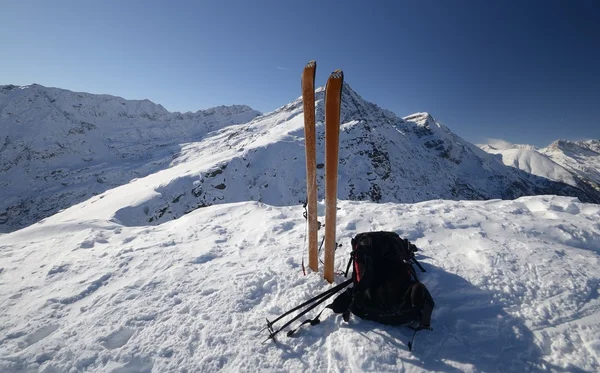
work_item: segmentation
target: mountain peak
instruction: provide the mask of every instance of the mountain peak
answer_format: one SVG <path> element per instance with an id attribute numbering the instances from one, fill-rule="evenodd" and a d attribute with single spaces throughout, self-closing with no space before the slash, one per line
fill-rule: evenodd
<path id="1" fill-rule="evenodd" d="M 594 155 L 589 152 L 600 155 L 600 140 L 571 141 L 569 140 L 559 139 L 550 144 L 547 148 L 550 151 L 556 151 L 574 153 L 584 153 L 587 155 Z"/>
<path id="2" fill-rule="evenodd" d="M 406 121 L 412 122 L 420 126 L 427 127 L 431 127 L 436 123 L 435 119 L 430 113 L 426 112 L 417 112 L 402 118 Z"/>

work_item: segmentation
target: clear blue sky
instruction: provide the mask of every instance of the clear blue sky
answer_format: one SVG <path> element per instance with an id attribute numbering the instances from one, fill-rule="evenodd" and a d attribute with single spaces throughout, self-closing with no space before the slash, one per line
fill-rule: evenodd
<path id="1" fill-rule="evenodd" d="M 476 143 L 488 138 L 501 138 L 511 142 L 545 145 L 557 138 L 575 139 L 600 138 L 600 1 L 487 1 L 483 0 L 395 1 L 267 1 L 263 0 L 157 1 L 32 1 L 3 1 L 0 28 L 0 84 L 25 84 L 36 83 L 79 91 L 117 95 L 130 99 L 148 98 L 172 111 L 191 111 L 223 104 L 243 103 L 262 111 L 270 111 L 300 96 L 300 70 L 309 59 L 318 60 L 318 84 L 322 86 L 332 69 L 343 68 L 347 82 L 365 98 L 402 116 L 418 111 L 428 111 L 462 137 Z"/>

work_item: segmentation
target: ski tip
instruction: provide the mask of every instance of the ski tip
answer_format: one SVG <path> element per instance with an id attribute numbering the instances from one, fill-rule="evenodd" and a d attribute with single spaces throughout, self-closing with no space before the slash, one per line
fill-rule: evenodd
<path id="1" fill-rule="evenodd" d="M 312 68 L 316 66 L 316 61 L 314 60 L 309 61 L 306 65 L 305 68 Z"/>
<path id="2" fill-rule="evenodd" d="M 343 79 L 343 75 L 344 75 L 342 70 L 338 69 L 337 69 L 331 73 L 330 78 L 335 79 Z"/>

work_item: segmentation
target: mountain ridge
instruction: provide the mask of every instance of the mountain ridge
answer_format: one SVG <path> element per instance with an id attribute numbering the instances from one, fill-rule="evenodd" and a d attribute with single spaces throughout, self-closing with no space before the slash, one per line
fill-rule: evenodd
<path id="1" fill-rule="evenodd" d="M 30 224 L 57 211 L 136 178 L 145 176 L 167 165 L 180 150 L 182 143 L 199 140 L 208 133 L 233 124 L 244 123 L 261 114 L 245 105 L 216 107 L 191 113 L 170 113 L 163 107 L 148 100 L 126 100 L 116 96 L 91 94 L 41 86 L 36 84 L 28 86 L 0 85 L 0 132 L 4 134 L 0 140 L 0 183 L 4 197 L 0 204 L 0 225 L 16 220 L 14 227 Z"/>
<path id="2" fill-rule="evenodd" d="M 132 117 L 111 110 L 115 98 L 89 94 L 65 93 L 66 97 L 49 98 L 41 93 L 42 87 L 36 86 L 31 95 L 10 106 L 0 97 L 0 124 L 12 137 L 11 128 L 30 126 L 53 131 L 31 135 L 29 148 L 6 140 L 0 148 L 0 184 L 11 193 L 0 207 L 0 220 L 5 230 L 18 229 L 77 203 L 102 205 L 111 217 L 127 225 L 157 224 L 177 218 L 195 209 L 216 204 L 253 200 L 275 205 L 301 204 L 305 197 L 303 111 L 301 97 L 262 116 L 242 105 L 233 111 L 203 113 L 191 121 L 171 113 L 149 101 L 133 102 L 128 109 Z M 511 199 L 526 195 L 551 194 L 575 196 L 584 201 L 600 201 L 600 196 L 560 182 L 544 179 L 504 165 L 496 158 L 458 136 L 428 113 L 415 113 L 403 118 L 364 99 L 346 83 L 342 93 L 340 152 L 339 199 L 381 202 L 416 202 L 434 199 Z M 317 88 L 316 93 L 319 198 L 323 199 L 324 88 Z M 136 190 L 126 195 L 140 202 L 123 210 L 117 200 L 109 202 L 112 188 Z M 21 108 L 20 116 L 9 115 L 11 107 Z M 128 101 L 117 101 L 119 106 L 128 106 Z M 140 193 L 139 183 L 143 183 L 146 192 Z M 67 114 L 54 109 L 70 108 Z M 14 89 L 7 90 L 0 87 L 5 96 Z M 93 138 L 103 132 L 105 137 Z"/>
<path id="3" fill-rule="evenodd" d="M 502 146 L 496 147 L 492 145 L 479 145 L 482 149 L 489 153 L 498 155 L 504 164 L 540 176 L 556 181 L 565 182 L 578 188 L 592 193 L 600 191 L 600 140 L 569 141 L 559 138 L 546 147 L 540 148 L 528 145 L 503 143 Z"/>

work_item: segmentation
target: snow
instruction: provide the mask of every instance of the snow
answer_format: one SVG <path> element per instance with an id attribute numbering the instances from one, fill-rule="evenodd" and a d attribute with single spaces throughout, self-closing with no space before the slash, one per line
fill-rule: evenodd
<path id="1" fill-rule="evenodd" d="M 274 206 L 258 202 L 237 202 L 206 207 L 160 225 L 128 226 L 116 223 L 114 218 L 75 206 L 28 228 L 0 236 L 0 372 L 83 372 L 324 371 L 599 371 L 600 302 L 598 298 L 599 273 L 600 207 L 567 197 L 537 196 L 508 201 L 432 201 L 410 204 L 339 201 L 337 236 L 342 247 L 337 250 L 336 270 L 344 270 L 351 236 L 364 231 L 393 230 L 414 242 L 421 250 L 418 258 L 428 271 L 420 276 L 436 300 L 432 325 L 435 331 L 418 333 L 412 354 L 405 346 L 412 333 L 408 329 L 390 327 L 352 317 L 349 324 L 326 312 L 320 325 L 301 330 L 291 339 L 282 334 L 277 343 L 260 344 L 266 337 L 264 317 L 272 318 L 329 287 L 320 273 L 302 274 L 301 264 L 305 231 L 301 205 Z M 105 194 L 120 194 L 119 188 Z M 338 273 L 336 283 L 345 280 Z"/>

